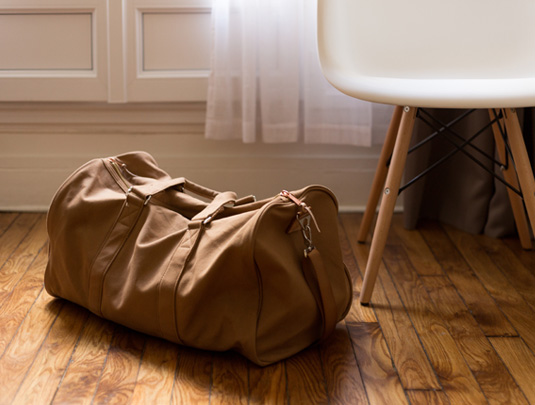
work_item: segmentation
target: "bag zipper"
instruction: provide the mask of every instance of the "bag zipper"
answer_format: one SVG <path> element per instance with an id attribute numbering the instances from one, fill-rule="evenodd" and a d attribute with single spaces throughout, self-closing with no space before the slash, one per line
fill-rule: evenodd
<path id="1" fill-rule="evenodd" d="M 126 194 L 128 194 L 133 188 L 123 175 L 121 171 L 121 168 L 118 162 L 113 158 L 108 159 L 115 172 L 118 176 L 119 180 L 123 183 L 124 189 Z"/>

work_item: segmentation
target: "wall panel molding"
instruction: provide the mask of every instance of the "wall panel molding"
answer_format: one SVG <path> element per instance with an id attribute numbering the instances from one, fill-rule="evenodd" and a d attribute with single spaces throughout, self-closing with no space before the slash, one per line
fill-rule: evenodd
<path id="1" fill-rule="evenodd" d="M 75 3 L 71 0 L 0 0 L 0 86 L 0 101 L 76 101 L 120 103 L 135 102 L 163 102 L 206 101 L 209 71 L 211 1 L 206 0 L 79 0 Z"/>
<path id="2" fill-rule="evenodd" d="M 107 61 L 106 28 L 107 13 L 106 0 L 80 0 L 76 2 L 61 0 L 50 2 L 31 0 L 0 0 L 0 35 L 2 39 L 0 50 L 2 57 L 0 64 L 0 101 L 107 101 Z"/>

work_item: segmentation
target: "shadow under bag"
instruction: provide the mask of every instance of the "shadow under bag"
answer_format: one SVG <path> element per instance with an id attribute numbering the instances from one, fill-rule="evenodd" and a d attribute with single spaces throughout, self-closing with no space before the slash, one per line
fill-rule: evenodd
<path id="1" fill-rule="evenodd" d="M 342 259 L 338 233 L 337 202 L 332 192 L 323 186 L 313 185 L 291 192 L 284 191 L 272 198 L 256 202 L 252 196 L 238 199 L 234 192 L 216 192 L 182 178 L 172 178 L 158 167 L 152 156 L 144 152 L 134 152 L 115 157 L 92 160 L 73 173 L 57 191 L 48 213 L 49 259 L 45 274 L 45 287 L 50 294 L 79 304 L 97 315 L 142 332 L 195 348 L 220 351 L 236 350 L 258 365 L 267 365 L 290 356 L 313 344 L 324 340 L 349 310 L 352 300 L 352 282 Z"/>

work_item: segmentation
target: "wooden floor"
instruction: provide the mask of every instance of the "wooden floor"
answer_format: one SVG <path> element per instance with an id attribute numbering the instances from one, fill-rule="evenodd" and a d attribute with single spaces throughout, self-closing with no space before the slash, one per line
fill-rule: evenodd
<path id="1" fill-rule="evenodd" d="M 52 299 L 43 288 L 43 274 L 47 259 L 45 215 L 4 213 L 0 215 L 0 403 L 32 404 L 109 403 L 157 404 L 178 403 L 258 403 L 427 404 L 535 404 L 535 252 L 520 251 L 518 240 L 499 240 L 470 235 L 435 223 L 426 224 L 416 231 L 405 231 L 396 216 L 370 307 L 361 307 L 357 300 L 369 246 L 355 243 L 360 217 L 356 215 L 342 214 L 340 231 L 345 259 L 354 279 L 355 302 L 345 321 L 340 323 L 329 341 L 273 366 L 260 369 L 233 353 L 210 353 L 185 348 L 134 332 L 96 317 L 85 310 L 65 301 Z"/>

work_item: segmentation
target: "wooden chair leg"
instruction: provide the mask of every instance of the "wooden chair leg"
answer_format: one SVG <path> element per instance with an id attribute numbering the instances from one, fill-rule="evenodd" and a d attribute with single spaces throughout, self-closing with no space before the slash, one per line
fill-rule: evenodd
<path id="1" fill-rule="evenodd" d="M 533 233 L 535 236 L 535 181 L 533 171 L 527 152 L 516 112 L 514 109 L 507 108 L 502 110 L 507 131 L 509 142 L 515 165 L 521 190 L 523 195 L 524 203 L 530 220 Z"/>
<path id="2" fill-rule="evenodd" d="M 525 212 L 522 198 L 512 190 L 507 187 L 507 190 L 513 213 L 522 248 L 528 250 L 532 248 L 532 243 L 528 223 Z M 501 131 L 499 126 L 503 126 L 503 120 L 500 120 L 492 125 L 497 150 L 501 162 L 505 162 L 507 159 L 507 153 Z M 505 180 L 515 188 L 520 189 L 517 178 L 516 173 L 514 169 L 514 165 L 511 164 L 504 168 L 502 172 Z M 496 117 L 493 109 L 489 109 L 489 113 L 491 121 L 495 119 Z"/>
<path id="3" fill-rule="evenodd" d="M 383 191 L 383 198 L 380 206 L 378 218 L 373 237 L 360 296 L 360 300 L 361 304 L 368 304 L 372 294 L 382 256 L 386 242 L 398 194 L 407 156 L 416 116 L 417 108 L 409 107 L 404 107 L 402 114 L 397 137 L 395 144 L 391 161 Z"/>
<path id="4" fill-rule="evenodd" d="M 379 159 L 365 211 L 357 237 L 358 242 L 362 243 L 366 242 L 367 237 L 370 232 L 372 222 L 375 216 L 377 206 L 385 181 L 388 171 L 388 162 L 392 154 L 396 140 L 400 124 L 403 108 L 402 106 L 396 106 L 389 126 Z"/>

